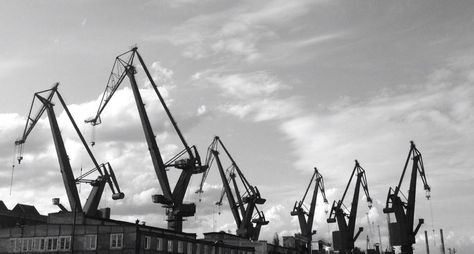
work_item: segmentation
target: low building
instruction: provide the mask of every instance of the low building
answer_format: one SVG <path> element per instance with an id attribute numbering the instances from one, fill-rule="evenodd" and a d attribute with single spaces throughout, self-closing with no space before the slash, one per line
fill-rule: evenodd
<path id="1" fill-rule="evenodd" d="M 22 204 L 18 204 L 11 210 L 7 208 L 3 201 L 0 201 L 0 228 L 11 227 L 18 225 L 31 225 L 42 224 L 46 223 L 47 216 L 41 215 L 34 206 Z"/>
<path id="2" fill-rule="evenodd" d="M 87 217 L 82 214 L 76 214 L 68 212 L 48 214 L 47 223 L 34 225 L 21 225 L 0 229 L 0 253 L 58 253 L 62 252 L 85 253 L 167 253 L 190 254 L 255 254 L 255 249 L 250 246 L 238 246 L 227 244 L 221 241 L 209 241 L 205 239 L 197 239 L 194 233 L 182 233 L 160 228 L 152 227 L 137 223 L 132 223 L 108 219 Z"/>
<path id="3" fill-rule="evenodd" d="M 210 232 L 208 233 L 204 233 L 204 240 L 215 242 L 222 242 L 229 245 L 233 246 L 246 247 L 250 247 L 255 249 L 255 254 L 298 254 L 299 252 L 295 248 L 283 246 L 278 246 L 267 243 L 267 241 L 252 241 L 248 239 L 241 238 L 236 235 L 231 234 L 223 232 Z"/>
<path id="4" fill-rule="evenodd" d="M 293 248 L 297 250 L 299 254 L 300 253 L 308 253 L 307 248 L 307 242 L 306 238 L 305 238 L 299 234 L 295 234 L 294 236 L 284 236 L 282 237 L 283 241 L 283 246 L 289 248 Z"/>

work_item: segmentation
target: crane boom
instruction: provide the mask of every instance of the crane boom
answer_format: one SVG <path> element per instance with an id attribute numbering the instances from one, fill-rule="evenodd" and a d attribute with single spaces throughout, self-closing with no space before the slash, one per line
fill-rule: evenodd
<path id="1" fill-rule="evenodd" d="M 225 195 L 226 195 L 237 227 L 237 235 L 243 238 L 255 240 L 258 240 L 261 226 L 268 224 L 262 212 L 257 209 L 257 204 L 264 204 L 266 200 L 261 197 L 257 187 L 250 185 L 250 184 L 225 146 L 218 136 L 216 136 L 209 147 L 206 161 L 209 167 L 203 176 L 200 185 L 200 189 L 196 192 L 202 192 L 203 185 L 213 161 L 216 161 L 220 176 L 223 183 Z M 224 170 L 223 165 L 219 156 L 219 148 L 222 148 L 230 161 L 231 165 L 228 178 Z M 238 177 L 245 189 L 245 192 L 241 195 L 236 178 Z M 215 204 L 221 205 L 222 198 L 221 200 Z"/>
<path id="2" fill-rule="evenodd" d="M 95 216 L 97 212 L 98 207 L 105 183 L 109 182 L 113 195 L 112 197 L 114 200 L 123 198 L 124 194 L 120 190 L 114 174 L 113 177 L 114 185 L 110 180 L 111 177 L 102 170 L 87 144 L 72 116 L 64 100 L 58 90 L 59 83 L 56 83 L 52 88 L 35 93 L 22 137 L 15 142 L 16 145 L 21 146 L 25 143 L 29 135 L 46 110 L 48 117 L 62 175 L 64 184 L 70 205 L 71 209 L 80 212 L 84 211 L 86 215 Z M 74 178 L 73 173 L 59 127 L 54 110 L 52 100 L 55 94 L 57 96 L 75 130 L 88 154 L 95 166 L 93 170 L 89 171 L 88 175 L 97 170 L 100 175 L 97 180 L 88 182 L 94 186 L 83 210 L 77 189 L 76 183 L 82 182 Z M 36 100 L 40 101 L 42 105 L 36 115 L 33 118 L 31 114 Z M 19 164 L 23 157 L 20 154 L 18 158 Z M 42 95 L 49 92 L 47 96 Z M 115 189 L 119 190 L 116 193 Z"/>
<path id="3" fill-rule="evenodd" d="M 162 194 L 152 196 L 153 202 L 161 204 L 168 209 L 168 228 L 177 231 L 182 231 L 182 225 L 183 217 L 189 217 L 195 215 L 195 203 L 185 204 L 183 202 L 192 174 L 202 173 L 207 169 L 207 165 L 202 165 L 199 154 L 195 146 L 189 146 L 185 139 L 157 87 L 147 67 L 138 51 L 137 46 L 130 50 L 116 57 L 109 79 L 100 104 L 96 114 L 93 118 L 86 121 L 94 125 L 100 124 L 101 120 L 100 116 L 125 78 L 128 77 L 132 90 L 147 144 L 155 171 L 161 188 Z M 157 96 L 181 142 L 184 146 L 184 150 L 180 152 L 165 163 L 162 157 L 158 146 L 156 142 L 152 127 L 146 111 L 142 97 L 135 78 L 136 70 L 134 64 L 135 55 L 138 58 L 140 65 L 143 69 L 154 91 Z M 171 189 L 167 173 L 167 167 L 174 167 L 182 170 L 180 175 L 173 190 Z M 181 158 L 187 153 L 188 158 Z"/>
<path id="4" fill-rule="evenodd" d="M 354 236 L 358 204 L 359 195 L 361 184 L 367 199 L 369 210 L 372 206 L 372 200 L 369 193 L 365 171 L 356 159 L 354 168 L 341 200 L 333 203 L 327 223 L 333 223 L 337 221 L 339 231 L 333 231 L 333 244 L 335 249 L 349 253 L 354 247 L 354 243 L 364 228 L 360 227 L 358 231 Z M 349 214 L 346 214 L 343 208 L 343 202 L 354 175 L 357 177 L 351 207 Z M 346 216 L 348 220 L 346 222 Z"/>
<path id="5" fill-rule="evenodd" d="M 387 197 L 386 206 L 382 211 L 387 214 L 394 213 L 396 220 L 396 222 L 389 224 L 389 228 L 392 245 L 401 246 L 401 250 L 403 254 L 413 254 L 413 249 L 412 244 L 415 243 L 415 237 L 417 233 L 424 221 L 423 219 L 419 219 L 418 225 L 414 228 L 415 203 L 417 182 L 417 174 L 420 174 L 426 194 L 427 199 L 430 199 L 430 194 L 429 193 L 431 189 L 427 182 L 423 162 L 422 155 L 416 147 L 413 141 L 410 142 L 410 148 L 402 173 L 398 186 L 394 189 L 390 187 Z M 401 186 L 411 158 L 413 160 L 412 164 L 409 188 L 408 197 L 406 202 L 402 201 L 400 194 Z"/>
<path id="6" fill-rule="evenodd" d="M 327 205 L 328 202 L 325 194 L 324 181 L 322 176 L 315 166 L 314 171 L 309 184 L 301 201 L 297 201 L 291 213 L 289 213 L 293 216 L 298 216 L 300 228 L 302 236 L 306 238 L 307 242 L 307 246 L 309 251 L 311 250 L 311 245 L 312 235 L 316 233 L 316 231 L 313 231 L 313 224 L 315 212 L 318 190 L 320 190 L 324 201 Z M 305 211 L 303 207 L 304 201 L 311 186 L 313 181 L 315 182 L 314 188 L 309 211 Z M 307 215 L 307 220 L 305 216 L 305 215 Z"/>
<path id="7" fill-rule="evenodd" d="M 218 166 L 219 173 L 224 187 L 225 193 L 227 197 L 234 219 L 238 227 L 240 227 L 242 221 L 239 213 L 235 199 L 232 193 L 231 188 L 224 171 L 219 156 L 218 157 L 219 152 L 215 150 L 211 150 Z M 235 174 L 231 172 L 229 176 L 233 179 L 235 178 Z"/>

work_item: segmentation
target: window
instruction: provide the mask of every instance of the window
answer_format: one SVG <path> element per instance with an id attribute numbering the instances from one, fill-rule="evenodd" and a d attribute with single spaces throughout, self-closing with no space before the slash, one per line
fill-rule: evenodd
<path id="1" fill-rule="evenodd" d="M 46 239 L 44 238 L 40 238 L 39 249 L 40 250 L 45 250 L 46 248 Z"/>
<path id="2" fill-rule="evenodd" d="M 32 251 L 33 243 L 33 239 L 31 238 L 23 238 L 22 240 L 22 244 L 21 251 L 23 252 L 27 252 Z"/>
<path id="3" fill-rule="evenodd" d="M 32 250 L 35 251 L 39 251 L 40 249 L 40 244 L 41 238 L 35 238 L 33 239 L 33 243 Z"/>
<path id="4" fill-rule="evenodd" d="M 71 236 L 63 236 L 59 237 L 59 250 L 70 250 L 71 244 Z"/>
<path id="5" fill-rule="evenodd" d="M 21 251 L 23 252 L 27 251 L 26 244 L 26 242 L 27 244 L 26 239 L 21 239 L 22 245 L 21 243 L 22 248 L 21 246 Z"/>
<path id="6" fill-rule="evenodd" d="M 145 236 L 144 243 L 144 248 L 146 249 L 150 249 L 151 243 L 151 237 L 149 236 Z"/>
<path id="7" fill-rule="evenodd" d="M 45 250 L 45 239 L 40 237 L 36 237 L 31 239 L 31 248 L 27 251 L 41 251 Z M 29 243 L 26 244 L 29 245 Z"/>
<path id="8" fill-rule="evenodd" d="M 17 238 L 16 240 L 15 249 L 16 252 L 20 252 L 21 250 L 22 239 L 21 238 Z"/>
<path id="9" fill-rule="evenodd" d="M 183 241 L 178 241 L 178 253 L 183 253 L 184 248 L 184 244 Z"/>
<path id="10" fill-rule="evenodd" d="M 204 254 L 209 254 L 210 252 L 210 246 L 208 245 L 204 245 Z"/>
<path id="11" fill-rule="evenodd" d="M 172 240 L 168 240 L 167 243 L 167 248 L 168 252 L 173 252 L 173 241 Z"/>
<path id="12" fill-rule="evenodd" d="M 160 251 L 164 250 L 163 249 L 163 239 L 161 238 L 156 238 L 157 246 L 157 248 L 156 249 Z"/>
<path id="13" fill-rule="evenodd" d="M 111 234 L 110 239 L 110 248 L 113 249 L 119 249 L 123 247 L 123 234 L 121 233 L 117 234 Z"/>
<path id="14" fill-rule="evenodd" d="M 88 250 L 95 250 L 97 245 L 97 235 L 85 235 L 85 249 Z"/>
<path id="15" fill-rule="evenodd" d="M 189 242 L 187 244 L 187 254 L 192 254 L 192 251 L 193 243 Z"/>
<path id="16" fill-rule="evenodd" d="M 196 245 L 196 249 L 195 253 L 198 254 L 202 253 L 201 252 L 201 244 L 197 243 Z"/>
<path id="17" fill-rule="evenodd" d="M 46 250 L 57 250 L 58 246 L 58 238 L 54 237 L 51 237 L 47 238 L 47 246 Z"/>
<path id="18" fill-rule="evenodd" d="M 10 238 L 10 248 L 11 252 L 17 252 L 21 251 L 15 246 L 17 246 L 16 244 L 17 240 L 16 238 L 12 238 L 11 240 Z"/>

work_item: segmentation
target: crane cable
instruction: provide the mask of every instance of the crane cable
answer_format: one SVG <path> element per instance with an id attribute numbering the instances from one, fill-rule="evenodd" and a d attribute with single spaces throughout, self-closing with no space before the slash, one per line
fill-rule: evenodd
<path id="1" fill-rule="evenodd" d="M 81 153 L 80 162 L 80 176 L 82 176 L 83 172 L 83 153 Z M 85 130 L 85 127 L 86 123 L 84 121 L 83 125 L 82 132 L 83 134 Z M 79 193 L 81 193 L 82 185 L 83 184 L 79 184 Z"/>
<path id="2" fill-rule="evenodd" d="M 96 138 L 95 125 L 92 125 L 91 138 L 91 143 L 90 141 L 91 147 L 94 147 L 96 143 L 95 140 L 96 142 Z"/>
<path id="3" fill-rule="evenodd" d="M 216 224 L 215 217 L 215 208 L 216 207 L 212 206 L 212 230 L 214 233 L 215 229 L 215 222 Z"/>
<path id="4" fill-rule="evenodd" d="M 430 211 L 432 226 L 433 236 L 434 242 L 434 246 L 436 246 L 436 239 L 435 234 L 434 221 L 433 210 L 432 203 L 431 199 L 429 199 Z"/>
<path id="5" fill-rule="evenodd" d="M 434 226 L 435 225 L 434 220 L 433 210 L 431 198 L 429 199 L 428 200 L 429 204 L 430 216 L 431 220 L 431 224 L 433 236 L 433 245 L 436 246 L 436 234 Z M 425 210 L 427 209 L 427 205 L 426 202 L 423 202 L 424 211 Z"/>
<path id="6" fill-rule="evenodd" d="M 16 157 L 17 153 L 17 145 L 15 145 L 13 149 L 12 164 L 11 176 L 10 185 L 10 191 L 9 193 L 11 197 L 12 192 L 13 180 L 14 176 L 15 162 Z M 20 150 L 19 148 L 18 150 Z"/>

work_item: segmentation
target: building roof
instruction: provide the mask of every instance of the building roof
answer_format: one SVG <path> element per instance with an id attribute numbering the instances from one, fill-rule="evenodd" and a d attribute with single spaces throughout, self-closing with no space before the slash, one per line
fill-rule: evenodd
<path id="1" fill-rule="evenodd" d="M 12 210 L 13 213 L 29 216 L 40 216 L 40 214 L 34 206 L 30 205 L 21 204 L 17 204 Z"/>
<path id="2" fill-rule="evenodd" d="M 10 210 L 6 207 L 6 206 L 3 201 L 0 200 L 0 212 L 6 212 Z"/>

